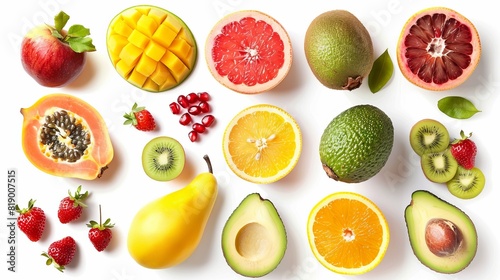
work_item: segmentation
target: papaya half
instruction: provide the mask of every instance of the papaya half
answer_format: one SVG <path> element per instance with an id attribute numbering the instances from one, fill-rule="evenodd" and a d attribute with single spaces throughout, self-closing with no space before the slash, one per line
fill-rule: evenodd
<path id="1" fill-rule="evenodd" d="M 21 113 L 24 117 L 22 129 L 22 144 L 23 152 L 31 163 L 42 171 L 55 176 L 78 178 L 88 180 L 99 179 L 113 158 L 114 152 L 106 124 L 98 111 L 87 102 L 70 94 L 55 93 L 46 95 L 41 98 L 29 108 L 22 108 Z"/>

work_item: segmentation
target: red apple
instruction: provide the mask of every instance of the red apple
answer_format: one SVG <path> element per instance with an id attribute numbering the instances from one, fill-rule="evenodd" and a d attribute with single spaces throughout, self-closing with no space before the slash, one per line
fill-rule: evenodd
<path id="1" fill-rule="evenodd" d="M 21 61 L 24 68 L 27 73 L 40 84 L 47 87 L 61 87 L 66 85 L 73 81 L 83 70 L 86 60 L 86 56 L 85 52 L 96 50 L 93 45 L 91 39 L 85 36 L 90 34 L 89 30 L 80 25 L 74 25 L 67 31 L 62 29 L 70 17 L 62 11 L 55 18 L 55 26 L 44 25 L 38 26 L 30 30 L 25 36 L 21 45 Z"/>

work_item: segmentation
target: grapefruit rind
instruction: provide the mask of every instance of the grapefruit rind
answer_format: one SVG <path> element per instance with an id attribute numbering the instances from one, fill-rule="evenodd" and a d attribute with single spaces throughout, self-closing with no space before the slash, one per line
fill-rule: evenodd
<path id="1" fill-rule="evenodd" d="M 413 84 L 424 89 L 434 91 L 442 91 L 455 88 L 466 81 L 474 71 L 478 64 L 481 56 L 481 47 L 480 38 L 476 28 L 470 20 L 461 14 L 449 8 L 443 7 L 432 7 L 421 10 L 410 17 L 405 24 L 401 32 L 396 50 L 398 65 L 404 77 Z M 423 82 L 417 75 L 412 72 L 407 65 L 407 59 L 404 52 L 405 48 L 404 44 L 405 38 L 409 33 L 410 27 L 420 18 L 426 15 L 431 15 L 437 13 L 443 13 L 447 15 L 447 18 L 453 18 L 469 27 L 472 35 L 472 39 L 471 43 L 473 47 L 473 52 L 471 56 L 471 61 L 468 67 L 464 69 L 461 76 L 454 80 L 449 80 L 448 82 L 441 84 Z"/>
<path id="2" fill-rule="evenodd" d="M 299 125 L 291 115 L 282 109 L 276 106 L 268 104 L 258 104 L 246 108 L 238 113 L 228 124 L 224 132 L 222 144 L 223 152 L 225 160 L 231 170 L 239 177 L 249 182 L 260 184 L 269 184 L 278 181 L 288 175 L 296 166 L 302 150 L 302 136 Z M 282 169 L 277 173 L 272 176 L 253 176 L 244 171 L 233 159 L 233 156 L 242 157 L 248 156 L 247 160 L 253 160 L 254 154 L 245 153 L 243 149 L 239 149 L 240 155 L 233 155 L 230 148 L 231 141 L 240 142 L 235 144 L 245 143 L 247 145 L 248 138 L 243 137 L 243 135 L 236 136 L 242 139 L 231 139 L 235 136 L 231 132 L 232 128 L 237 125 L 240 120 L 246 116 L 250 116 L 259 111 L 277 115 L 283 119 L 283 123 L 288 125 L 293 129 L 294 137 L 294 150 L 292 155 L 288 157 L 289 161 L 285 168 Z M 259 134 L 267 129 L 254 126 L 247 133 Z M 279 138 L 278 134 L 275 138 Z M 270 160 L 272 163 L 273 159 Z"/>
<path id="3" fill-rule="evenodd" d="M 150 5 L 138 5 L 125 9 L 114 17 L 109 24 L 106 36 L 106 42 L 108 54 L 113 65 L 118 74 L 129 83 L 144 90 L 152 92 L 161 92 L 171 89 L 180 84 L 189 76 L 195 65 L 197 58 L 197 44 L 191 31 L 184 21 L 174 14 L 162 8 Z"/>
<path id="4" fill-rule="evenodd" d="M 206 39 L 205 56 L 207 65 L 211 73 L 218 82 L 227 88 L 239 93 L 248 94 L 253 94 L 265 92 L 272 89 L 282 82 L 287 75 L 292 65 L 292 47 L 290 38 L 284 27 L 275 19 L 269 15 L 257 10 L 243 10 L 228 14 L 217 22 L 212 29 Z M 282 67 L 280 68 L 276 77 L 264 83 L 248 86 L 243 83 L 239 84 L 236 84 L 230 81 L 227 75 L 222 75 L 217 71 L 214 60 L 212 58 L 212 50 L 216 36 L 220 34 L 223 27 L 233 22 L 237 22 L 246 17 L 252 17 L 257 21 L 262 20 L 271 26 L 273 31 L 277 33 L 283 42 L 284 63 Z"/>
<path id="5" fill-rule="evenodd" d="M 375 203 L 366 197 L 357 193 L 344 191 L 340 191 L 326 196 L 313 207 L 308 217 L 307 230 L 308 241 L 312 252 L 316 259 L 326 268 L 336 273 L 347 275 L 359 275 L 364 274 L 372 270 L 380 264 L 386 254 L 390 240 L 390 229 L 387 221 L 383 213 Z M 330 203 L 339 199 L 355 200 L 362 203 L 372 210 L 378 217 L 383 230 L 382 243 L 377 256 L 370 264 L 356 268 L 345 268 L 333 265 L 326 261 L 324 257 L 318 251 L 315 245 L 315 239 L 313 231 L 313 227 L 316 215 L 320 209 L 326 206 Z"/>

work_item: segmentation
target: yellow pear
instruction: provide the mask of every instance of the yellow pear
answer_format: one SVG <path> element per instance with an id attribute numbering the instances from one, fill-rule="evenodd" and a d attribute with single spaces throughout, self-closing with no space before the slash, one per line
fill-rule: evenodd
<path id="1" fill-rule="evenodd" d="M 185 187 L 155 200 L 150 202 L 138 211 L 131 223 L 128 235 L 128 251 L 136 262 L 145 267 L 155 269 L 172 267 L 186 260 L 196 249 L 201 239 L 211 212 L 215 203 L 218 191 L 216 178 L 212 173 L 212 168 L 209 158 L 205 154 L 204 158 L 207 163 L 209 172 L 200 173 Z"/>

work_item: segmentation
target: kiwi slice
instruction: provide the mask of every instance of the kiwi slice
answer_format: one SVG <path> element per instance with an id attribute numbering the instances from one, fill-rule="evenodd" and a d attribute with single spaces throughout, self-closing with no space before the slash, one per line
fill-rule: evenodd
<path id="1" fill-rule="evenodd" d="M 144 147 L 142 155 L 142 165 L 145 172 L 152 179 L 159 181 L 167 181 L 172 180 L 179 176 L 183 169 L 185 164 L 185 152 L 183 147 L 176 139 L 166 136 L 159 136 L 149 141 Z"/>
<path id="2" fill-rule="evenodd" d="M 423 119 L 414 124 L 410 131 L 410 144 L 415 153 L 421 156 L 426 153 L 432 153 L 444 151 L 448 147 L 450 143 L 450 138 L 449 133 L 445 126 L 441 123 L 433 119 Z"/>
<path id="3" fill-rule="evenodd" d="M 426 176 L 428 180 L 438 183 L 445 183 L 451 180 L 455 175 L 457 171 L 458 167 L 458 163 L 452 155 L 449 149 L 440 152 L 428 153 L 423 154 L 421 158 L 421 167 L 425 176 Z"/>
<path id="4" fill-rule="evenodd" d="M 466 199 L 474 198 L 481 193 L 484 188 L 485 182 L 485 177 L 483 173 L 479 168 L 475 167 L 471 169 L 466 169 L 460 166 L 459 166 L 455 175 L 451 180 L 447 182 L 447 187 L 451 194 L 459 198 Z"/>

